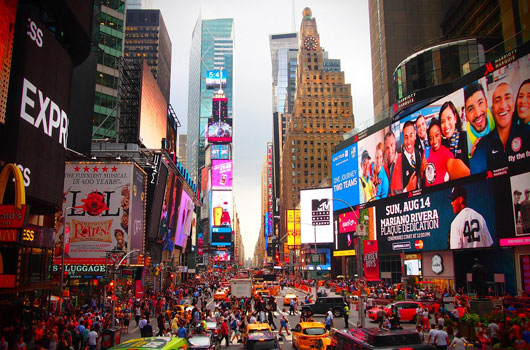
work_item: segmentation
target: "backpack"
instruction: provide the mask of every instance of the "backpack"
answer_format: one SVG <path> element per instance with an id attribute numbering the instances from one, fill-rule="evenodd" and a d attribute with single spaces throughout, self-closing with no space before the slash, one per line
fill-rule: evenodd
<path id="1" fill-rule="evenodd" d="M 237 322 L 235 318 L 231 323 L 230 327 L 232 330 L 236 330 L 237 328 Z"/>

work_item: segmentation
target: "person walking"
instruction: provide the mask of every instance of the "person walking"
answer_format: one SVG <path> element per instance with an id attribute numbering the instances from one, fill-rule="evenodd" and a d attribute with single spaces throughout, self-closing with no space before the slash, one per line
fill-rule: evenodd
<path id="1" fill-rule="evenodd" d="M 225 339 L 226 343 L 226 347 L 229 347 L 230 342 L 229 335 L 229 329 L 227 321 L 223 316 L 222 320 L 221 329 L 221 339 L 220 344 L 221 344 L 223 339 Z"/>
<path id="2" fill-rule="evenodd" d="M 95 350 L 96 348 L 97 343 L 98 339 L 98 333 L 92 328 L 88 335 L 88 340 L 89 350 Z"/>
<path id="3" fill-rule="evenodd" d="M 290 332 L 288 328 L 287 327 L 287 323 L 288 321 L 285 308 L 283 308 L 281 314 L 280 324 L 280 328 L 278 334 L 281 336 L 283 336 L 282 331 L 284 328 L 288 336 L 289 334 L 290 336 Z"/>
<path id="4" fill-rule="evenodd" d="M 277 327 L 274 322 L 274 318 L 276 318 L 276 317 L 272 311 L 272 307 L 273 306 L 269 307 L 267 313 L 268 319 L 268 323 L 274 331 L 275 329 L 276 331 Z"/>
<path id="5" fill-rule="evenodd" d="M 447 350 L 447 347 L 449 343 L 449 338 L 447 333 L 442 325 L 438 325 L 438 330 L 435 336 L 435 344 L 438 350 Z"/>
<path id="6" fill-rule="evenodd" d="M 344 309 L 344 316 L 345 328 L 349 328 L 349 313 L 350 315 L 349 301 L 347 301 L 345 306 Z"/>

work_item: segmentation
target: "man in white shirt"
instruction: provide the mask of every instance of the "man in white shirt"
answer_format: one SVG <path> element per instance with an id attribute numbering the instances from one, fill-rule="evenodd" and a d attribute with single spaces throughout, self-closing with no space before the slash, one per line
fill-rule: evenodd
<path id="1" fill-rule="evenodd" d="M 449 342 L 448 334 L 447 333 L 444 329 L 442 325 L 440 325 L 436 334 L 435 339 L 435 346 L 436 344 L 438 350 L 446 350 Z"/>
<path id="2" fill-rule="evenodd" d="M 98 337 L 98 333 L 92 328 L 88 335 L 88 340 L 89 350 L 95 350 L 96 348 Z"/>
<path id="3" fill-rule="evenodd" d="M 403 137 L 402 170 L 403 192 L 410 191 L 421 188 L 419 172 L 422 154 L 415 148 L 416 137 L 416 133 L 413 121 L 406 121 L 403 127 Z"/>
<path id="4" fill-rule="evenodd" d="M 435 340 L 436 342 L 436 336 L 438 332 L 435 325 L 433 324 L 432 323 L 431 328 L 427 336 L 427 343 L 432 345 L 436 345 Z"/>

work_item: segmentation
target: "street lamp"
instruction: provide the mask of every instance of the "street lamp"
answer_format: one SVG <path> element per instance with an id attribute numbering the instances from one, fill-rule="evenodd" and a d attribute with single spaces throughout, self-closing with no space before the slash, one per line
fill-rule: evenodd
<path id="1" fill-rule="evenodd" d="M 64 221 L 63 225 L 62 236 L 62 244 L 61 265 L 60 290 L 59 297 L 59 312 L 63 311 L 62 310 L 63 292 L 64 277 L 65 269 L 65 252 L 66 234 L 65 230 L 66 224 L 66 211 L 68 210 L 75 209 L 75 207 L 68 207 L 64 209 L 63 214 Z"/>
<path id="2" fill-rule="evenodd" d="M 362 257 L 361 251 L 362 247 L 361 236 L 356 234 L 353 237 L 357 238 L 356 243 L 356 247 L 355 251 L 357 260 L 358 278 L 361 279 L 363 278 Z M 359 311 L 358 317 L 361 329 L 365 327 L 364 308 L 364 303 L 362 294 L 363 290 L 362 286 L 360 289 L 359 308 L 358 313 Z M 351 211 L 351 212 L 355 214 L 354 210 L 350 204 L 344 200 L 339 198 L 331 198 L 335 201 L 339 201 L 347 205 Z"/>

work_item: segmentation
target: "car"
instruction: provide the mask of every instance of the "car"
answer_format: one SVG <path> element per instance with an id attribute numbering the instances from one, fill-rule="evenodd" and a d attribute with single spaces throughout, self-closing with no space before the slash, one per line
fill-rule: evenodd
<path id="1" fill-rule="evenodd" d="M 293 298 L 296 304 L 298 300 L 296 294 L 291 293 L 284 295 L 284 303 L 283 301 L 284 306 L 289 306 L 292 299 L 293 301 Z"/>
<path id="2" fill-rule="evenodd" d="M 189 344 L 189 348 L 191 349 L 212 350 L 217 350 L 219 347 L 220 343 L 214 337 L 209 334 L 195 334 L 188 338 L 187 340 Z"/>
<path id="3" fill-rule="evenodd" d="M 324 323 L 318 322 L 299 322 L 296 326 L 292 331 L 292 340 L 293 348 L 301 350 L 311 350 L 315 348 L 320 348 L 316 345 L 321 344 L 320 349 L 324 343 L 329 344 L 332 339 L 328 338 L 329 334 L 325 327 Z"/>
<path id="4" fill-rule="evenodd" d="M 117 350 L 129 349 L 144 350 L 154 349 L 171 350 L 186 350 L 189 346 L 187 340 L 183 338 L 171 337 L 149 337 L 143 338 L 132 339 L 121 343 L 108 349 Z"/>
<path id="5" fill-rule="evenodd" d="M 319 297 L 315 303 L 309 303 L 302 306 L 301 312 L 304 314 L 309 316 L 315 314 L 325 314 L 331 309 L 335 317 L 341 317 L 344 312 L 344 308 L 346 305 L 346 301 L 344 297 Z"/>
<path id="6" fill-rule="evenodd" d="M 276 334 L 268 331 L 263 332 L 256 332 L 249 334 L 243 346 L 244 350 L 280 350 L 280 346 Z"/>
<path id="7" fill-rule="evenodd" d="M 224 300 L 226 299 L 228 294 L 226 290 L 217 290 L 214 295 L 214 300 Z"/>
<path id="8" fill-rule="evenodd" d="M 270 332 L 272 333 L 272 329 L 268 323 L 255 323 L 253 324 L 247 324 L 243 335 L 243 343 L 245 344 L 248 339 L 248 336 L 253 333 L 257 333 Z"/>
<path id="9" fill-rule="evenodd" d="M 180 316 L 182 316 L 187 312 L 193 310 L 193 305 L 176 305 L 175 308 L 176 313 Z"/>
<path id="10" fill-rule="evenodd" d="M 384 312 L 387 316 L 391 316 L 392 312 L 392 308 L 396 308 L 399 312 L 400 318 L 400 322 L 416 322 L 416 310 L 418 306 L 423 309 L 426 307 L 424 305 L 416 301 L 396 301 L 391 303 L 390 303 L 383 307 Z M 367 311 L 369 318 L 373 321 L 377 321 L 377 314 L 381 307 L 375 307 Z"/>
<path id="11" fill-rule="evenodd" d="M 350 329 L 336 330 L 333 335 L 328 350 L 348 350 L 352 349 L 363 350 L 394 350 L 398 349 L 417 350 L 435 350 L 436 348 L 432 345 L 423 343 L 418 334 L 415 330 L 389 330 L 376 328 L 354 328 Z"/>

